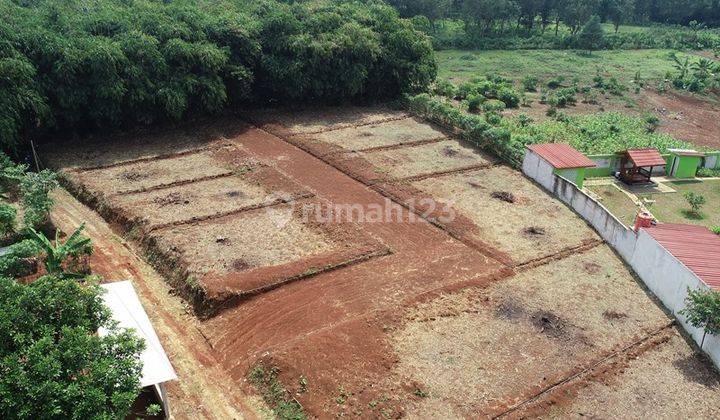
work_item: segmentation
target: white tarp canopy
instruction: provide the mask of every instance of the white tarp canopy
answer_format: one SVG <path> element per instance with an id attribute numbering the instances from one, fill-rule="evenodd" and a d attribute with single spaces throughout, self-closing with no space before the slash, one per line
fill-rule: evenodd
<path id="1" fill-rule="evenodd" d="M 143 339 L 146 347 L 141 356 L 143 365 L 140 383 L 142 387 L 150 386 L 177 379 L 176 374 L 138 297 L 130 281 L 120 281 L 122 282 L 109 283 L 100 285 L 107 291 L 102 298 L 112 313 L 112 318 L 119 323 L 120 328 L 134 329 L 137 336 Z M 98 332 L 101 336 L 108 332 L 101 328 Z"/>

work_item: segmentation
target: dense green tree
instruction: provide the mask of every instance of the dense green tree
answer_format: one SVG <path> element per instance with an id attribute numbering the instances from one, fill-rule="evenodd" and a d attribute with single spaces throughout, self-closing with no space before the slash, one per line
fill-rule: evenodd
<path id="1" fill-rule="evenodd" d="M 75 419 L 116 419 L 124 417 L 138 394 L 141 365 L 139 354 L 144 344 L 130 332 L 116 330 L 108 312 L 101 299 L 101 289 L 97 286 L 81 286 L 77 281 L 46 276 L 28 285 L 24 285 L 7 278 L 0 278 L 0 377 L 0 415 L 6 419 L 70 418 Z M 110 333 L 101 337 L 95 333 L 101 327 Z"/>
<path id="2" fill-rule="evenodd" d="M 41 0 L 23 2 L 0 0 L 0 12 L 5 18 L 0 26 L 0 146 L 8 149 L 18 144 L 25 133 L 80 132 L 181 119 L 191 115 L 217 113 L 231 106 L 247 106 L 258 103 L 335 102 L 385 99 L 404 92 L 424 89 L 435 79 L 436 67 L 430 41 L 390 7 L 378 1 L 358 2 L 335 0 L 284 2 L 273 0 L 175 0 L 171 2 L 110 0 L 100 2 Z M 424 1 L 428 16 L 440 18 L 443 2 Z"/>
<path id="3" fill-rule="evenodd" d="M 582 28 L 578 36 L 578 46 L 583 49 L 590 51 L 596 50 L 602 47 L 604 37 L 604 33 L 599 16 L 593 15 Z"/>

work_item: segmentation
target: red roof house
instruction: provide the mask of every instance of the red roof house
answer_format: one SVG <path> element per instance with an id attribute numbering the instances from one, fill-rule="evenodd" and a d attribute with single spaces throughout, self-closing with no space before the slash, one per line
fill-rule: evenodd
<path id="1" fill-rule="evenodd" d="M 720 290 L 720 236 L 702 226 L 692 225 L 663 223 L 646 229 L 647 233 L 712 289 Z"/>
<path id="2" fill-rule="evenodd" d="M 560 143 L 550 143 L 546 144 L 533 144 L 526 147 L 550 163 L 555 169 L 570 169 L 596 167 L 595 162 L 591 160 L 568 144 Z"/>

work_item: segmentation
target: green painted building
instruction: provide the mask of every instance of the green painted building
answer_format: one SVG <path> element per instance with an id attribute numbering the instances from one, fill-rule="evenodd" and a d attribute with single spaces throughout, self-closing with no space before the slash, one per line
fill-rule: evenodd
<path id="1" fill-rule="evenodd" d="M 669 158 L 667 159 L 668 164 L 666 171 L 669 176 L 680 179 L 687 179 L 695 177 L 698 169 L 701 165 L 705 156 L 705 154 L 692 150 L 671 149 Z"/>

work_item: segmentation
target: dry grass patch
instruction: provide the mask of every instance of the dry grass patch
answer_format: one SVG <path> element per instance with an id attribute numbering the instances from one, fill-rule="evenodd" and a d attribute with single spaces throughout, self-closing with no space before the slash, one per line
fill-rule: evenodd
<path id="1" fill-rule="evenodd" d="M 426 386 L 429 396 L 411 411 L 421 417 L 444 414 L 456 417 L 497 414 L 600 359 L 606 355 L 667 324 L 669 319 L 644 292 L 629 272 L 607 246 L 601 246 L 590 251 L 530 270 L 483 290 L 469 290 L 442 297 L 413 309 L 405 326 L 394 335 L 394 343 L 400 361 L 396 370 Z M 622 319 L 608 319 L 607 312 L 623 313 Z"/>
<path id="2" fill-rule="evenodd" d="M 145 161 L 107 168 L 78 172 L 73 175 L 90 190 L 102 192 L 107 195 L 157 187 L 184 181 L 188 181 L 199 178 L 224 175 L 232 173 L 234 169 L 229 165 L 224 164 L 215 157 L 216 152 L 207 151 L 200 153 L 195 153 L 174 158 Z"/>
<path id="3" fill-rule="evenodd" d="M 455 140 L 447 140 L 439 142 L 388 150 L 381 150 L 373 152 L 361 153 L 359 155 L 372 164 L 378 174 L 393 179 L 407 178 L 440 172 L 456 170 L 477 166 L 493 164 L 494 159 L 472 147 L 461 143 Z"/>
<path id="4" fill-rule="evenodd" d="M 191 273 L 200 276 L 212 273 L 220 275 L 248 270 L 257 267 L 274 266 L 298 260 L 310 256 L 332 251 L 336 246 L 323 232 L 307 226 L 294 216 L 290 205 L 279 205 L 272 208 L 255 210 L 228 217 L 200 223 L 169 228 L 159 231 L 154 235 L 158 243 L 158 248 L 165 253 L 179 257 L 187 266 Z"/>
<path id="5" fill-rule="evenodd" d="M 673 330 L 670 340 L 631 359 L 621 371 L 591 381 L 576 392 L 561 395 L 559 403 L 553 405 L 544 413 L 533 413 L 533 417 L 548 418 L 630 418 L 637 419 L 660 418 L 714 418 L 720 410 L 720 381 L 718 374 L 709 361 L 695 352 L 680 335 L 677 331 Z"/>
<path id="6" fill-rule="evenodd" d="M 259 184 L 247 181 L 240 176 L 230 176 L 143 193 L 117 196 L 110 199 L 111 203 L 129 214 L 134 214 L 150 227 L 186 221 L 196 218 L 200 219 L 245 208 L 262 205 L 273 198 L 268 196 L 269 192 Z M 292 190 L 283 193 L 291 194 Z"/>
<path id="7" fill-rule="evenodd" d="M 574 213 L 517 172 L 507 167 L 494 167 L 466 173 L 450 175 L 413 182 L 412 186 L 421 191 L 447 203 L 453 203 L 453 207 L 478 227 L 477 238 L 511 255 L 515 261 L 519 263 L 556 253 L 564 249 L 580 245 L 586 241 L 598 238 L 596 234 L 578 217 Z"/>
<path id="8" fill-rule="evenodd" d="M 445 137 L 442 132 L 425 123 L 419 122 L 412 118 L 390 121 L 374 125 L 347 128 L 316 134 L 313 139 L 337 146 L 347 151 L 360 151 L 371 148 L 393 146 L 403 144 L 425 141 Z"/>

